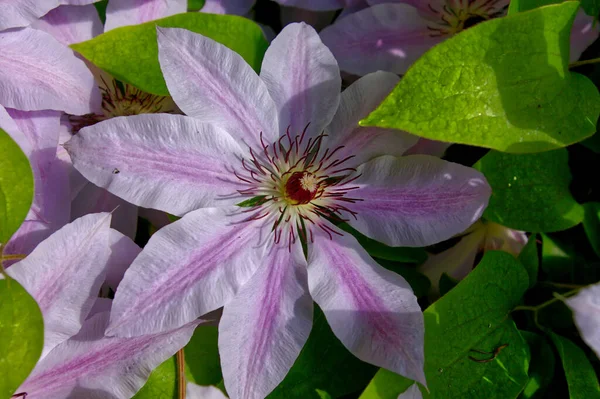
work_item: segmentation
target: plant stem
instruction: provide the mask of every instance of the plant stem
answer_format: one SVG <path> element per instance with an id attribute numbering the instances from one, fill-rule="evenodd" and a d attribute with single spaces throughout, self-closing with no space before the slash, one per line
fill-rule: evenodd
<path id="1" fill-rule="evenodd" d="M 580 66 L 585 65 L 591 64 L 600 63 L 600 58 L 596 58 L 592 59 L 579 61 L 576 61 L 572 63 L 570 63 L 568 67 L 569 69 Z"/>
<path id="2" fill-rule="evenodd" d="M 177 371 L 178 387 L 178 399 L 186 399 L 186 392 L 185 369 L 185 361 L 184 350 L 182 347 L 176 354 Z"/>

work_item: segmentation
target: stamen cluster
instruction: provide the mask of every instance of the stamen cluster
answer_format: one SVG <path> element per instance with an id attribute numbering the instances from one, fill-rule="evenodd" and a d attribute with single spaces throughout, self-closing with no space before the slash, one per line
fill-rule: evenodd
<path id="1" fill-rule="evenodd" d="M 433 36 L 442 36 L 451 34 L 455 34 L 463 30 L 471 27 L 481 22 L 504 15 L 506 11 L 506 6 L 501 7 L 497 4 L 504 0 L 446 0 L 441 7 L 434 7 L 430 2 L 428 5 L 429 9 L 439 17 L 429 28 Z"/>

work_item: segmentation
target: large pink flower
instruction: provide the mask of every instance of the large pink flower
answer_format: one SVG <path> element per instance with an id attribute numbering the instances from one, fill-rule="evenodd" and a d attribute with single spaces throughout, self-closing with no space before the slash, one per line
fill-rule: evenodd
<path id="1" fill-rule="evenodd" d="M 176 103 L 188 116 L 161 114 L 114 118 L 83 129 L 66 144 L 76 168 L 92 182 L 137 205 L 166 211 L 184 217 L 157 232 L 127 271 L 115 297 L 108 334 L 127 336 L 155 333 L 180 326 L 224 305 L 219 341 L 225 383 L 231 398 L 263 398 L 282 380 L 303 347 L 311 329 L 313 300 L 322 308 L 334 333 L 349 350 L 361 359 L 423 382 L 423 317 L 413 292 L 402 277 L 379 266 L 352 236 L 337 229 L 336 222 L 347 220 L 366 235 L 390 245 L 421 246 L 444 240 L 463 230 L 480 217 L 491 193 L 483 175 L 473 169 L 422 155 L 397 158 L 418 139 L 399 131 L 357 127 L 357 122 L 371 111 L 390 92 L 399 79 L 385 71 L 363 77 L 341 94 L 338 64 L 312 28 L 304 24 L 291 24 L 273 41 L 264 58 L 260 77 L 234 52 L 208 38 L 182 29 L 158 29 L 159 59 L 168 87 Z M 252 207 L 234 206 L 247 199 L 255 199 Z M 307 243 L 306 257 L 301 242 Z"/>

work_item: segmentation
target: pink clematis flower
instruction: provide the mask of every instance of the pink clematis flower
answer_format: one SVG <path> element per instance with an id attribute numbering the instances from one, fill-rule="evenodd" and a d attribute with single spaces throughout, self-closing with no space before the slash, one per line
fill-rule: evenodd
<path id="1" fill-rule="evenodd" d="M 263 398 L 279 384 L 297 357 L 311 330 L 313 300 L 322 308 L 334 333 L 355 356 L 423 383 L 423 317 L 412 290 L 402 277 L 377 265 L 353 237 L 336 228 L 336 223 L 346 219 L 361 232 L 388 245 L 420 246 L 438 242 L 466 229 L 482 214 L 491 191 L 483 175 L 473 169 L 426 156 L 396 158 L 417 141 L 416 137 L 392 130 L 357 127 L 357 123 L 391 91 L 399 78 L 384 71 L 363 77 L 340 95 L 340 78 L 337 62 L 312 28 L 305 24 L 289 24 L 274 41 L 265 54 L 260 76 L 235 52 L 209 38 L 181 29 L 158 29 L 159 59 L 171 95 L 187 116 L 164 114 L 115 118 L 83 129 L 65 145 L 77 169 L 92 182 L 137 205 L 166 211 L 184 217 L 158 231 L 129 268 L 117 290 L 107 334 L 126 337 L 174 329 L 224 305 L 219 328 L 219 345 L 226 389 L 232 398 Z M 254 199 L 251 207 L 234 206 L 246 199 Z M 306 257 L 301 242 L 308 244 Z"/>
<path id="2" fill-rule="evenodd" d="M 254 5 L 255 0 L 206 0 L 203 7 L 200 11 L 206 13 L 220 14 L 239 15 L 246 15 Z"/>
<path id="3" fill-rule="evenodd" d="M 322 40 L 333 52 L 343 71 L 359 75 L 381 70 L 404 74 L 413 63 L 430 48 L 453 35 L 478 23 L 505 15 L 510 0 L 368 0 L 370 7 L 341 19 L 321 32 Z M 580 10 L 573 27 L 571 42 L 571 60 L 577 60 L 581 54 L 599 35 L 598 29 L 592 27 L 593 19 Z"/>
<path id="4" fill-rule="evenodd" d="M 32 22 L 41 17 L 51 10 L 63 4 L 76 5 L 81 5 L 94 3 L 99 0 L 0 0 L 0 31 L 12 28 L 29 26 Z"/>
<path id="5" fill-rule="evenodd" d="M 572 311 L 574 316 L 575 323 L 577 326 L 583 340 L 594 352 L 600 359 L 600 282 L 583 289 L 576 295 L 564 301 Z"/>

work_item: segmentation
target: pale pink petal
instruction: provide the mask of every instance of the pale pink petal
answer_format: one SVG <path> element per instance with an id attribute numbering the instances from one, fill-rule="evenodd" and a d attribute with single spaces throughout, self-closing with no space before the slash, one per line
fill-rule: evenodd
<path id="1" fill-rule="evenodd" d="M 186 395 L 187 399 L 227 399 L 227 397 L 217 388 L 213 386 L 202 386 L 189 382 L 187 384 Z"/>
<path id="2" fill-rule="evenodd" d="M 64 111 L 70 114 L 79 115 L 90 113 L 100 107 L 101 96 L 92 74 L 83 61 L 76 57 L 72 50 L 60 43 L 49 34 L 32 28 L 23 29 L 0 32 L 0 99 L 0 103 L 6 107 L 27 111 L 48 109 Z"/>
<path id="3" fill-rule="evenodd" d="M 401 246 L 418 247 L 429 245 L 445 240 L 463 231 L 480 218 L 489 200 L 491 190 L 484 176 L 474 169 L 426 155 L 414 155 L 398 158 L 387 156 L 380 157 L 358 167 L 360 177 L 349 184 L 359 187 L 350 192 L 349 196 L 359 200 L 349 206 L 357 215 L 349 221 L 352 226 L 369 237 L 391 246 Z"/>
<path id="4" fill-rule="evenodd" d="M 94 316 L 99 313 L 108 312 L 109 312 L 112 306 L 112 299 L 109 298 L 97 297 L 90 311 L 87 316 L 86 320 L 88 320 Z"/>
<path id="5" fill-rule="evenodd" d="M 0 31 L 11 28 L 28 26 L 34 21 L 59 5 L 58 1 L 52 0 L 0 0 Z"/>
<path id="6" fill-rule="evenodd" d="M 131 238 L 134 238 L 137 230 L 138 214 L 138 207 L 112 194 L 108 191 L 89 182 L 87 182 L 80 190 L 71 203 L 71 218 L 74 219 L 90 213 L 110 212 L 112 215 L 111 227 Z"/>
<path id="7" fill-rule="evenodd" d="M 106 282 L 110 288 L 116 291 L 119 284 L 122 280 L 125 272 L 142 250 L 139 246 L 132 241 L 132 239 L 111 228 L 109 237 L 110 255 L 107 264 Z"/>
<path id="8" fill-rule="evenodd" d="M 453 144 L 439 141 L 426 139 L 421 137 L 414 146 L 407 150 L 404 155 L 417 155 L 415 154 L 429 155 L 441 158 L 444 154 L 447 149 Z"/>
<path id="9" fill-rule="evenodd" d="M 425 384 L 425 376 L 423 371 L 424 355 L 424 333 L 423 314 L 409 285 L 401 276 L 382 267 L 376 263 L 350 234 L 334 235 L 332 241 L 326 233 L 317 231 L 313 242 L 308 245 L 308 282 L 311 296 L 323 311 L 334 333 L 346 347 L 358 358 Z"/>
<path id="10" fill-rule="evenodd" d="M 307 137 L 313 137 L 319 135 L 330 122 L 338 107 L 340 98 L 341 79 L 337 63 L 331 52 L 321 41 L 315 30 L 310 26 L 304 23 L 296 23 L 286 26 L 282 31 L 273 41 L 267 50 L 262 65 L 260 76 L 265 83 L 279 111 L 279 132 L 284 132 L 289 128 L 292 133 L 299 134 L 309 122 Z"/>
<path id="11" fill-rule="evenodd" d="M 179 115 L 161 114 L 145 114 L 132 116 L 113 118 L 83 129 L 65 145 L 71 156 L 75 168 L 93 183 L 136 205 L 165 211 L 180 216 L 199 207 L 230 205 L 239 202 L 239 196 L 232 197 L 240 183 L 233 173 L 232 164 L 237 168 L 237 162 L 243 152 L 238 143 L 226 132 L 214 126 L 202 123 L 195 119 Z"/>
<path id="12" fill-rule="evenodd" d="M 418 271 L 428 277 L 431 283 L 430 294 L 436 296 L 440 296 L 439 283 L 441 277 L 444 273 L 456 280 L 462 280 L 473 269 L 477 253 L 482 247 L 485 234 L 485 228 L 480 228 L 465 236 L 457 243 L 452 247 L 440 253 L 429 256 L 426 262 L 418 267 Z"/>
<path id="13" fill-rule="evenodd" d="M 416 383 L 412 385 L 407 389 L 407 390 L 399 395 L 397 399 L 423 399 L 423 397 L 420 390 L 419 389 L 417 384 Z"/>
<path id="14" fill-rule="evenodd" d="M 62 5 L 67 5 L 82 6 L 98 2 L 98 0 L 59 0 L 59 3 Z"/>
<path id="15" fill-rule="evenodd" d="M 245 284 L 235 298 L 225 306 L 219 326 L 219 350 L 226 390 L 232 398 L 263 399 L 281 382 L 297 358 L 309 335 L 312 325 L 313 302 L 308 292 L 305 260 L 301 245 L 294 245 L 289 250 L 287 245 L 273 245 L 271 251 L 262 258 L 261 266 L 247 284 Z"/>
<path id="16" fill-rule="evenodd" d="M 91 308 L 101 285 L 104 280 L 109 252 L 108 240 L 109 234 L 110 214 L 95 214 L 85 216 L 67 225 L 39 244 L 28 257 L 7 269 L 7 273 L 21 284 L 33 297 L 43 313 L 45 334 L 43 356 L 60 343 L 77 333 Z"/>
<path id="17" fill-rule="evenodd" d="M 254 5 L 255 0 L 206 0 L 204 6 L 200 11 L 204 13 L 222 14 L 237 15 L 246 15 Z"/>
<path id="18" fill-rule="evenodd" d="M 583 289 L 575 296 L 568 299 L 565 302 L 572 310 L 575 322 L 579 330 L 581 336 L 584 341 L 595 353 L 600 358 L 600 283 Z"/>
<path id="19" fill-rule="evenodd" d="M 336 153 L 336 158 L 341 159 L 352 156 L 348 163 L 344 163 L 344 167 L 355 167 L 378 156 L 385 154 L 399 156 L 416 143 L 419 137 L 394 129 L 385 129 L 372 127 L 360 128 L 357 123 L 375 109 L 391 91 L 400 79 L 394 74 L 387 72 L 380 71 L 365 76 L 359 79 L 346 89 L 342 94 L 340 105 L 331 123 L 327 129 L 329 135 L 328 145 L 331 150 L 343 145 Z"/>
<path id="20" fill-rule="evenodd" d="M 277 109 L 264 83 L 240 55 L 221 44 L 207 37 L 182 29 L 173 29 L 157 27 L 160 64 L 168 89 L 179 108 L 187 115 L 222 127 L 237 139 L 254 148 L 261 148 L 259 139 L 261 131 L 267 142 L 273 142 L 279 135 L 277 117 Z"/>
<path id="21" fill-rule="evenodd" d="M 240 214 L 239 208 L 207 208 L 188 213 L 181 219 L 163 228 L 155 233 L 127 271 L 116 293 L 112 311 L 111 322 L 107 335 L 132 336 L 164 331 L 180 326 L 224 305 L 231 300 L 240 287 L 247 282 L 259 265 L 263 262 L 265 234 L 270 233 L 270 226 L 261 231 L 263 221 L 242 222 L 249 214 Z"/>
<path id="22" fill-rule="evenodd" d="M 595 18 L 586 14 L 583 9 L 580 8 L 574 20 L 570 38 L 570 61 L 572 62 L 578 60 L 583 52 L 597 39 L 600 34 L 600 30 L 598 28 L 598 21 L 594 21 Z"/>
<path id="23" fill-rule="evenodd" d="M 61 43 L 68 46 L 68 45 L 89 40 L 103 32 L 103 26 L 96 9 L 92 4 L 83 6 L 61 6 L 54 9 L 48 13 L 42 18 L 34 22 L 31 26 L 37 29 L 42 30 L 50 34 Z"/>
<path id="24" fill-rule="evenodd" d="M 106 9 L 106 13 L 105 32 L 122 26 L 135 25 L 181 13 L 187 12 L 187 0 L 110 0 Z"/>
<path id="25" fill-rule="evenodd" d="M 426 51 L 442 39 L 432 37 L 427 24 L 416 9 L 404 4 L 383 4 L 365 9 L 345 17 L 323 30 L 320 34 L 323 41 L 331 50 L 338 61 L 341 70 L 358 75 L 362 75 L 380 70 L 404 74 L 409 66 Z"/>
<path id="26" fill-rule="evenodd" d="M 104 337 L 104 331 L 109 321 L 109 312 L 102 312 L 87 320 L 78 334 L 57 347 L 39 362 L 32 373 L 17 392 L 27 392 L 27 399 L 63 399 L 67 398 L 124 399 L 131 398 L 144 384 L 153 370 L 187 344 L 199 322 L 192 322 L 178 329 L 163 333 L 133 338 Z"/>

